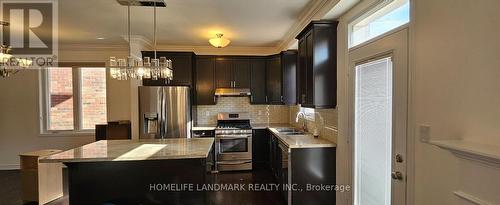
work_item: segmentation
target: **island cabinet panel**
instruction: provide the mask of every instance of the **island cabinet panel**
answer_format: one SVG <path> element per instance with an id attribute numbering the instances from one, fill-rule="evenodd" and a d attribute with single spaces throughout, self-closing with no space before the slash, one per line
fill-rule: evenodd
<path id="1" fill-rule="evenodd" d="M 251 104 L 265 104 L 267 103 L 266 98 L 266 60 L 265 58 L 261 58 L 255 57 L 257 58 L 251 58 L 250 60 L 251 76 L 251 98 L 250 100 Z"/>
<path id="2" fill-rule="evenodd" d="M 215 57 L 211 56 L 197 56 L 196 59 L 196 99 L 195 101 L 197 105 L 216 105 L 215 90 L 216 86 L 215 85 Z"/>
<path id="3" fill-rule="evenodd" d="M 337 101 L 337 54 L 336 48 L 337 30 L 337 26 L 338 22 L 334 21 L 312 21 L 296 38 L 299 40 L 298 49 L 299 60 L 298 65 L 299 83 L 298 96 L 299 102 L 303 107 L 320 108 L 335 108 Z"/>
<path id="4" fill-rule="evenodd" d="M 278 55 L 274 55 L 269 57 L 266 61 L 266 77 L 267 99 L 267 103 L 270 104 L 281 104 L 283 103 L 282 98 L 282 72 L 281 61 L 281 57 L 278 53 Z"/>
<path id="5" fill-rule="evenodd" d="M 297 102 L 297 58 L 298 58 L 297 54 L 297 50 L 289 50 L 281 52 L 282 75 L 282 89 L 283 103 L 287 105 L 295 105 Z"/>
<path id="6" fill-rule="evenodd" d="M 195 54 L 192 52 L 172 52 L 158 51 L 157 54 L 157 58 L 164 57 L 168 59 L 172 60 L 172 64 L 174 77 L 170 82 L 165 79 L 160 79 L 156 80 L 146 79 L 143 80 L 143 86 L 153 86 L 174 85 L 189 86 L 193 86 L 193 82 L 195 61 Z M 147 57 L 154 58 L 154 51 L 143 51 L 142 53 L 143 57 Z"/>
<path id="7" fill-rule="evenodd" d="M 133 161 L 83 162 L 64 163 L 68 167 L 69 187 L 69 201 L 71 205 L 108 204 L 182 204 L 195 205 L 207 203 L 206 192 L 194 191 L 185 190 L 180 184 L 193 184 L 195 190 L 197 185 L 201 185 L 206 183 L 206 159 L 202 158 L 197 159 L 155 160 Z M 167 187 L 163 185 L 175 184 L 179 186 Z"/>

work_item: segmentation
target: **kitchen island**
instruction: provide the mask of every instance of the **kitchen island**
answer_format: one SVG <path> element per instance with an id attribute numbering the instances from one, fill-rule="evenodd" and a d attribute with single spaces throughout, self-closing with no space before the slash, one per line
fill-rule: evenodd
<path id="1" fill-rule="evenodd" d="M 214 138 L 198 138 L 194 139 L 178 138 L 171 139 L 143 140 L 114 140 L 110 141 L 102 140 L 40 159 L 40 163 L 64 163 L 68 168 L 68 178 L 69 200 L 71 205 L 108 204 L 204 204 L 206 200 L 206 192 L 190 191 L 190 186 L 195 186 L 206 183 L 207 165 L 211 160 L 213 150 Z"/>

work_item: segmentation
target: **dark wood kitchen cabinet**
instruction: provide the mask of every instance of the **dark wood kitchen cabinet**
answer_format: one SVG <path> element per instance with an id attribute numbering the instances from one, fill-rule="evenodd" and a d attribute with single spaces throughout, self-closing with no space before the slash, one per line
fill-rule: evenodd
<path id="1" fill-rule="evenodd" d="M 216 57 L 216 88 L 250 88 L 250 63 L 248 58 L 240 57 Z"/>
<path id="2" fill-rule="evenodd" d="M 263 167 L 268 166 L 269 158 L 269 133 L 267 129 L 255 129 L 253 130 L 252 141 L 252 158 L 253 166 L 259 166 Z"/>
<path id="3" fill-rule="evenodd" d="M 297 58 L 298 50 L 288 50 L 281 52 L 282 79 L 282 89 L 283 103 L 287 105 L 295 105 L 297 102 Z"/>
<path id="4" fill-rule="evenodd" d="M 266 61 L 266 83 L 267 103 L 270 104 L 282 104 L 283 100 L 282 95 L 282 74 L 281 59 L 281 55 L 277 54 L 277 55 L 270 56 Z"/>
<path id="5" fill-rule="evenodd" d="M 197 56 L 196 59 L 196 101 L 195 101 L 197 105 L 216 105 L 215 88 L 216 90 L 215 81 L 215 57 L 211 56 Z"/>
<path id="6" fill-rule="evenodd" d="M 251 71 L 249 58 L 234 58 L 232 61 L 233 71 L 234 85 L 232 85 L 236 88 L 250 88 L 250 83 L 251 79 L 250 75 Z"/>
<path id="7" fill-rule="evenodd" d="M 158 59 L 161 57 L 165 57 L 168 59 L 172 60 L 172 64 L 174 77 L 170 82 L 165 79 L 152 80 L 150 79 L 143 79 L 143 85 L 148 86 L 178 85 L 185 86 L 193 86 L 193 79 L 194 75 L 193 75 L 195 56 L 194 52 L 174 52 L 158 51 L 156 55 Z M 143 57 L 147 57 L 154 58 L 154 51 L 142 51 Z"/>
<path id="8" fill-rule="evenodd" d="M 304 107 L 319 108 L 335 108 L 337 101 L 337 54 L 336 48 L 337 30 L 337 26 L 338 22 L 334 21 L 313 21 L 296 37 L 299 41 L 298 46 L 298 87 L 297 91 L 299 103 Z"/>
<path id="9" fill-rule="evenodd" d="M 251 81 L 250 85 L 251 91 L 251 98 L 250 100 L 251 104 L 265 104 L 267 103 L 266 98 L 266 58 L 264 57 L 256 57 L 250 59 Z"/>
<path id="10" fill-rule="evenodd" d="M 313 191 L 300 191 L 300 189 L 305 190 L 308 185 L 324 185 L 328 186 L 336 184 L 336 147 L 291 148 L 283 142 L 271 131 L 269 131 L 269 166 L 277 184 L 283 184 L 294 185 L 297 190 L 280 190 L 288 204 L 297 205 L 307 204 L 316 205 L 320 205 L 335 204 L 335 194 L 332 194 L 332 191 L 323 190 Z M 287 198 L 290 194 L 291 198 Z"/>

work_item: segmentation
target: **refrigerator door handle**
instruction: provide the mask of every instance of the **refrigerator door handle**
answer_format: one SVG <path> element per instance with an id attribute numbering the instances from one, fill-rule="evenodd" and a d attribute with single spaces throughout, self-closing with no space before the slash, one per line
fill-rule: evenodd
<path id="1" fill-rule="evenodd" d="M 162 126 L 163 122 L 162 111 L 162 96 L 161 89 L 159 89 L 157 90 L 157 94 L 159 101 L 157 102 L 158 120 L 158 137 L 161 138 L 162 138 Z"/>
<path id="2" fill-rule="evenodd" d="M 163 94 L 162 98 L 163 106 L 162 104 L 163 112 L 163 116 L 164 123 L 163 121 L 164 132 L 162 138 L 166 138 L 167 137 L 168 129 L 168 119 L 167 101 L 166 96 L 167 98 L 167 92 L 165 88 L 162 89 L 162 94 Z"/>

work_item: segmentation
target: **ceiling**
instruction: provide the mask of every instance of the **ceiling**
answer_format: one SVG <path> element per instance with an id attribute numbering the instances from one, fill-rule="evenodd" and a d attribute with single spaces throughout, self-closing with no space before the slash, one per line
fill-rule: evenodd
<path id="1" fill-rule="evenodd" d="M 278 46 L 292 27 L 298 20 L 308 5 L 321 0 L 166 0 L 167 8 L 157 8 L 158 24 L 158 45 L 196 46 L 209 46 L 208 39 L 214 37 L 216 33 L 221 32 L 232 41 L 230 46 L 251 47 L 274 47 Z M 115 0 L 87 0 L 83 1 L 67 0 L 59 0 L 59 44 L 125 44 L 123 37 L 127 32 L 127 8 L 118 4 Z M 153 7 L 132 7 L 131 12 L 132 35 L 141 35 L 152 41 L 153 37 Z M 96 38 L 105 38 L 100 40 Z"/>

